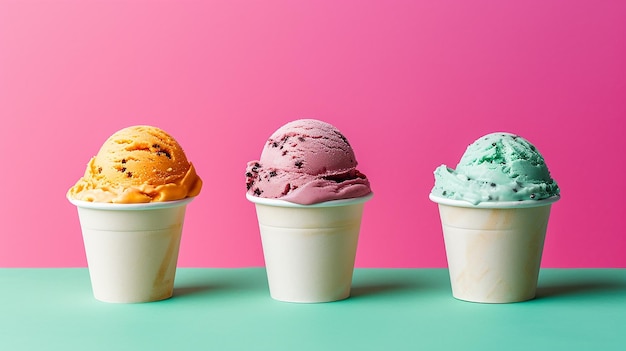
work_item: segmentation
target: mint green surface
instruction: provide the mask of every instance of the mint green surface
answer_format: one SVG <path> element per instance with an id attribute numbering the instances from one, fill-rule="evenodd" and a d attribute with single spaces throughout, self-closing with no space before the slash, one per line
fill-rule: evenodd
<path id="1" fill-rule="evenodd" d="M 543 269 L 540 274 L 538 298 L 528 302 L 500 305 L 477 304 L 455 300 L 451 295 L 447 272 L 443 269 L 357 269 L 353 281 L 353 296 L 345 301 L 321 304 L 296 304 L 274 301 L 269 296 L 264 269 L 259 268 L 243 269 L 178 269 L 174 297 L 161 302 L 125 305 L 100 303 L 92 297 L 87 269 L 0 269 L 0 350 L 568 350 L 626 350 L 626 269 Z"/>

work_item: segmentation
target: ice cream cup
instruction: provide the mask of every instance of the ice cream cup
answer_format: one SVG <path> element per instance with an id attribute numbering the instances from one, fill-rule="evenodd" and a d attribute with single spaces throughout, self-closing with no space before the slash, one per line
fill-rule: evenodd
<path id="1" fill-rule="evenodd" d="M 88 266 L 94 297 L 101 301 L 113 303 L 132 303 L 156 301 L 166 299 L 172 296 L 180 242 L 186 207 L 193 198 L 175 201 L 133 204 L 100 203 L 81 201 L 68 198 L 77 208 L 81 227 Z"/>
<path id="2" fill-rule="evenodd" d="M 443 232 L 453 296 L 458 299 L 472 302 L 491 303 L 506 303 L 526 301 L 535 297 L 546 230 L 552 203 L 558 200 L 559 196 L 537 201 L 485 202 L 473 205 L 468 202 L 438 197 L 431 194 L 430 199 L 438 204 Z"/>
<path id="3" fill-rule="evenodd" d="M 262 242 L 270 294 L 273 299 L 287 302 L 306 303 L 330 302 L 348 298 L 350 294 L 356 251 L 364 204 L 372 195 L 351 199 L 330 201 L 311 205 L 301 205 L 281 200 L 260 198 L 247 194 L 247 199 L 255 204 Z"/>

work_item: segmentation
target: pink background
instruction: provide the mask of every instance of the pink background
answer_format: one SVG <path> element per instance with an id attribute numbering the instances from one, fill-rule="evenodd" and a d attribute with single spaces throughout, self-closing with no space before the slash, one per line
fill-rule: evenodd
<path id="1" fill-rule="evenodd" d="M 189 206 L 179 261 L 181 267 L 235 267 L 264 265 L 254 208 L 245 198 L 245 162 L 258 157 L 265 139 L 279 126 L 292 119 L 310 117 L 328 121 L 343 131 L 356 149 L 361 171 L 370 177 L 376 197 L 367 205 L 357 256 L 358 267 L 446 267 L 446 261 L 437 208 L 427 197 L 433 182 L 432 172 L 441 162 L 454 167 L 468 143 L 491 131 L 514 131 L 535 143 L 547 160 L 554 178 L 559 182 L 564 197 L 553 208 L 543 260 L 543 267 L 626 267 L 625 206 L 626 176 L 626 2 L 622 1 L 354 1 L 0 1 L 0 150 L 3 160 L 0 179 L 3 200 L 0 204 L 0 267 L 86 266 L 76 209 L 65 200 L 65 192 L 81 176 L 88 161 L 109 135 L 127 125 L 152 124 L 169 131 L 183 146 L 206 183 L 201 195 Z"/>

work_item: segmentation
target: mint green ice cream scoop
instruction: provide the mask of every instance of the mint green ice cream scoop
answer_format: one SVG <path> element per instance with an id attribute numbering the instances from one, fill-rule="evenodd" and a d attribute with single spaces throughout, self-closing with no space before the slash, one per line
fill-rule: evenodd
<path id="1" fill-rule="evenodd" d="M 499 132 L 486 135 L 469 145 L 456 168 L 452 169 L 444 165 L 439 166 L 435 171 L 435 184 L 430 195 L 451 199 L 467 201 L 475 205 L 484 202 L 494 202 L 536 200 L 541 200 L 560 195 L 560 191 L 556 182 L 552 179 L 543 157 L 533 145 L 524 138 L 510 133 Z"/>

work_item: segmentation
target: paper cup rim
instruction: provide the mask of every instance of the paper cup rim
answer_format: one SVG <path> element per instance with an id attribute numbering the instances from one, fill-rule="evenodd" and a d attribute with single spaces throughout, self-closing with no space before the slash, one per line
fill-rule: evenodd
<path id="1" fill-rule="evenodd" d="M 79 200 L 67 196 L 67 199 L 74 205 L 80 208 L 94 209 L 98 210 L 127 211 L 133 211 L 163 209 L 177 207 L 186 205 L 192 201 L 195 197 L 190 197 L 179 200 L 166 201 L 160 202 L 138 203 L 111 203 L 95 202 Z"/>
<path id="2" fill-rule="evenodd" d="M 537 200 L 506 201 L 495 202 L 493 201 L 486 201 L 475 204 L 464 200 L 460 200 L 445 198 L 434 195 L 431 193 L 429 196 L 430 200 L 436 203 L 455 207 L 478 208 L 498 209 L 517 208 L 524 208 L 537 207 L 549 205 L 559 200 L 561 195 L 556 195 L 545 199 Z"/>
<path id="3" fill-rule="evenodd" d="M 246 198 L 251 202 L 258 204 L 277 207 L 306 208 L 317 208 L 334 207 L 352 205 L 364 203 L 369 200 L 373 197 L 373 193 L 370 193 L 364 196 L 353 198 L 327 201 L 308 205 L 299 204 L 283 200 L 277 199 L 273 199 L 263 198 L 251 195 L 248 193 L 246 193 Z"/>

